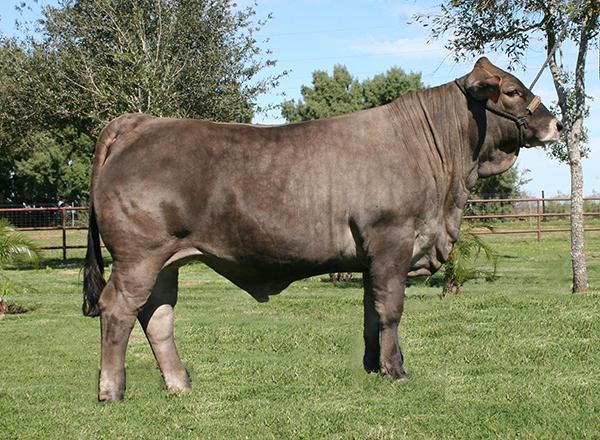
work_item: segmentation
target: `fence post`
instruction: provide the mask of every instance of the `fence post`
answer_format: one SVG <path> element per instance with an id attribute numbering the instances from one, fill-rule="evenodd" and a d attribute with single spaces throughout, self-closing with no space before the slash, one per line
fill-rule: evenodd
<path id="1" fill-rule="evenodd" d="M 66 262 L 67 257 L 67 253 L 66 232 L 66 221 L 65 208 L 61 207 L 60 210 L 61 214 L 61 218 L 62 240 L 62 248 L 63 262 Z"/>
<path id="2" fill-rule="evenodd" d="M 542 213 L 541 208 L 540 199 L 537 199 L 536 203 L 537 205 L 537 241 L 541 241 L 541 225 Z"/>
<path id="3" fill-rule="evenodd" d="M 541 191 L 542 203 L 542 213 L 544 214 L 546 213 L 545 204 L 545 194 L 544 190 Z M 542 221 L 546 221 L 546 218 L 544 217 L 543 216 Z"/>

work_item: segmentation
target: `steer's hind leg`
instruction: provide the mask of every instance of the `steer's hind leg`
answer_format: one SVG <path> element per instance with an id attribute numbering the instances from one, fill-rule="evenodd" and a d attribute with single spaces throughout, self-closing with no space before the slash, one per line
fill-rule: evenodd
<path id="1" fill-rule="evenodd" d="M 139 311 L 146 302 L 155 280 L 157 270 L 152 271 L 150 265 L 144 264 L 126 269 L 115 262 L 112 274 L 99 299 L 101 330 L 101 366 L 98 397 L 100 401 L 113 401 L 123 399 L 125 388 L 125 355 L 129 337 Z"/>
<path id="2" fill-rule="evenodd" d="M 149 300 L 140 312 L 138 318 L 145 332 L 161 371 L 167 388 L 172 392 L 186 392 L 191 390 L 191 384 L 187 373 L 181 361 L 175 344 L 173 331 L 174 309 L 177 300 L 178 268 L 165 268 L 160 273 L 152 290 Z"/>

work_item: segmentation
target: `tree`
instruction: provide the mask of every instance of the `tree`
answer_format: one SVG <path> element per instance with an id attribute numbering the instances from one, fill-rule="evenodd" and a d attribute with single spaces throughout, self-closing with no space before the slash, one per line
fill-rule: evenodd
<path id="1" fill-rule="evenodd" d="M 285 101 L 282 106 L 282 115 L 288 122 L 293 122 L 317 119 L 365 109 L 388 103 L 409 92 L 423 87 L 420 74 L 414 73 L 406 74 L 401 68 L 391 68 L 384 74 L 377 75 L 370 79 L 360 82 L 351 76 L 346 67 L 342 65 L 335 65 L 331 77 L 326 71 L 315 71 L 312 75 L 312 86 L 302 86 L 301 93 L 303 98 L 297 101 L 293 100 Z"/>
<path id="2" fill-rule="evenodd" d="M 88 200 L 89 194 L 89 185 L 91 165 L 90 148 L 95 143 L 88 136 L 78 132 L 71 128 L 66 128 L 61 130 L 42 131 L 33 133 L 23 141 L 28 144 L 29 155 L 25 158 L 15 161 L 15 177 L 14 188 L 15 194 L 21 195 L 15 201 L 23 203 L 34 201 L 67 201 L 73 204 L 81 204 Z"/>
<path id="3" fill-rule="evenodd" d="M 264 72 L 276 64 L 256 42 L 256 32 L 265 25 L 266 20 L 256 20 L 254 8 L 237 9 L 231 0 L 60 0 L 57 6 L 46 6 L 36 32 L 21 41 L 3 39 L 0 45 L 0 81 L 0 102 L 0 151 L 11 153 L 1 164 L 2 179 L 11 190 L 3 197 L 13 202 L 25 197 L 20 191 L 36 180 L 50 182 L 58 169 L 71 170 L 79 182 L 79 170 L 93 153 L 93 140 L 108 121 L 125 112 L 144 112 L 158 116 L 193 117 L 222 121 L 249 122 L 257 109 L 256 98 L 276 85 L 281 75 Z M 85 148 L 72 149 L 70 144 L 62 143 L 67 137 L 90 140 Z M 44 159 L 60 162 L 47 174 L 42 165 Z M 42 188 L 36 193 L 56 197 L 56 191 Z M 75 198 L 84 198 L 85 194 L 79 189 Z"/>
<path id="4" fill-rule="evenodd" d="M 585 65 L 588 48 L 593 42 L 598 40 L 600 4 L 597 0 L 570 1 L 566 0 L 527 0 L 522 2 L 482 0 L 455 1 L 447 0 L 441 4 L 439 14 L 430 17 L 418 16 L 417 21 L 430 22 L 432 35 L 438 36 L 450 31 L 452 36 L 446 46 L 459 59 L 473 53 L 481 53 L 488 47 L 495 51 L 503 51 L 509 56 L 512 66 L 522 64 L 525 52 L 531 41 L 541 38 L 545 39 L 547 54 L 551 54 L 555 44 L 563 44 L 559 40 L 561 30 L 565 29 L 567 38 L 571 39 L 577 48 L 574 74 L 566 69 L 563 57 L 555 54 L 548 61 L 558 99 L 558 105 L 565 128 L 561 146 L 551 149 L 555 156 L 566 158 L 571 168 L 571 247 L 573 274 L 573 293 L 584 292 L 589 287 L 585 260 L 583 226 L 583 180 L 581 160 L 582 154 L 582 144 L 585 139 L 584 120 L 587 114 L 585 86 Z"/>
<path id="5" fill-rule="evenodd" d="M 15 161 L 26 157 L 22 140 L 28 136 L 32 118 L 27 118 L 29 104 L 34 106 L 35 99 L 28 87 L 28 83 L 25 79 L 25 72 L 29 67 L 29 58 L 15 41 L 0 37 L 0 203 L 11 203 L 14 194 L 15 166 Z"/>
<path id="6" fill-rule="evenodd" d="M 525 177 L 529 170 L 525 170 L 521 171 L 517 168 L 512 168 L 501 174 L 479 179 L 471 192 L 470 199 L 501 199 L 518 198 L 524 196 L 522 186 L 529 181 Z M 469 204 L 465 210 L 465 214 L 470 215 L 497 214 L 503 214 L 512 213 L 514 207 L 513 202 L 487 202 L 489 203 Z"/>
<path id="7" fill-rule="evenodd" d="M 528 170 L 521 171 L 516 168 L 512 168 L 501 174 L 479 179 L 474 187 L 471 191 L 471 198 L 481 198 L 485 199 L 496 198 L 514 198 L 522 196 L 522 187 L 528 180 L 523 177 L 527 174 Z"/>

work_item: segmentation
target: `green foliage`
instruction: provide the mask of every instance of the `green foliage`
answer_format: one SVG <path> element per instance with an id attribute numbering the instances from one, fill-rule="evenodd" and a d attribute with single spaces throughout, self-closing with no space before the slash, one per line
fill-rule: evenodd
<path id="1" fill-rule="evenodd" d="M 7 279 L 2 279 L 0 282 L 0 302 L 7 295 L 13 292 L 14 290 L 14 284 L 11 280 Z M 1 315 L 3 313 L 1 312 L 0 312 Z"/>
<path id="2" fill-rule="evenodd" d="M 525 170 L 521 171 L 516 168 L 512 168 L 501 174 L 479 179 L 470 196 L 471 199 L 518 198 L 523 196 L 522 188 L 527 182 L 526 176 L 529 170 Z M 482 203 L 465 206 L 465 215 L 500 214 L 504 214 L 513 212 L 513 203 L 509 202 L 492 202 L 488 203 Z"/>
<path id="3" fill-rule="evenodd" d="M 23 235 L 16 232 L 9 222 L 4 219 L 0 219 L 0 268 L 4 265 L 11 264 L 30 263 L 37 266 L 40 260 L 41 252 L 38 247 L 34 242 Z"/>
<path id="4" fill-rule="evenodd" d="M 335 65 L 333 71 L 333 75 L 329 76 L 325 71 L 313 71 L 312 87 L 302 85 L 301 92 L 304 99 L 297 102 L 293 100 L 285 101 L 282 105 L 282 116 L 291 122 L 323 118 L 354 111 L 364 108 L 364 101 L 362 87 L 358 81 L 353 79 L 345 66 Z"/>
<path id="5" fill-rule="evenodd" d="M 443 267 L 443 285 L 442 296 L 447 296 L 453 293 L 460 294 L 461 288 L 466 281 L 484 276 L 486 279 L 491 280 L 495 278 L 498 257 L 490 245 L 483 240 L 469 228 L 463 228 L 460 238 L 454 245 L 452 250 L 449 255 L 448 260 Z M 476 268 L 477 261 L 482 254 L 487 264 L 492 266 L 492 270 L 485 270 Z"/>
<path id="6" fill-rule="evenodd" d="M 485 199 L 496 198 L 516 198 L 522 195 L 522 186 L 527 183 L 526 175 L 530 170 L 519 171 L 517 168 L 512 168 L 503 173 L 484 178 L 479 179 L 471 194 L 471 198 L 481 198 Z"/>
<path id="7" fill-rule="evenodd" d="M 3 280 L 1 281 L 0 282 L 0 319 L 2 319 L 7 312 L 7 304 L 4 298 L 4 297 L 11 289 L 10 290 L 10 285 L 7 281 Z"/>
<path id="8" fill-rule="evenodd" d="M 5 277 L 1 271 L 0 274 L 0 319 L 4 317 L 7 314 L 19 314 L 26 313 L 31 310 L 31 307 L 21 305 L 9 299 L 17 294 L 21 295 L 28 293 L 28 289 L 26 289 L 14 282 L 9 278 Z"/>
<path id="9" fill-rule="evenodd" d="M 254 9 L 234 10 L 229 0 L 162 0 L 80 0 L 65 1 L 58 7 L 46 7 L 41 25 L 43 40 L 39 43 L 31 42 L 34 53 L 40 56 L 44 70 L 38 80 L 47 85 L 50 74 L 56 87 L 49 88 L 47 95 L 53 113 L 62 112 L 77 127 L 88 133 L 96 133 L 101 126 L 119 114 L 138 111 L 161 116 L 201 117 L 212 120 L 250 122 L 255 107 L 252 103 L 256 96 L 270 89 L 276 79 L 270 76 L 260 79 L 255 78 L 259 71 L 273 64 L 273 60 L 261 60 L 262 51 L 256 44 L 254 35 L 265 22 L 253 23 Z"/>
<path id="10" fill-rule="evenodd" d="M 572 74 L 563 73 L 562 78 L 564 93 L 563 111 L 557 102 L 550 108 L 555 114 L 562 113 L 562 121 L 566 129 L 562 131 L 559 141 L 544 146 L 548 156 L 556 159 L 564 163 L 569 163 L 568 137 L 571 125 L 577 117 L 577 95 L 575 87 L 575 80 Z M 589 138 L 587 126 L 582 126 L 581 131 L 577 136 L 581 146 L 581 156 L 586 158 L 590 151 L 588 144 Z M 589 105 L 584 105 L 583 118 L 589 118 Z M 587 99 L 593 100 L 592 96 L 586 96 Z"/>
<path id="11" fill-rule="evenodd" d="M 388 103 L 410 92 L 423 88 L 424 84 L 421 82 L 421 73 L 406 73 L 401 68 L 393 67 L 388 70 L 385 74 L 379 74 L 370 79 L 365 80 L 362 84 L 364 89 L 363 92 L 365 99 L 365 108 L 370 108 Z"/>
<path id="12" fill-rule="evenodd" d="M 1 268 L 6 265 L 13 265 L 32 264 L 37 268 L 41 257 L 41 252 L 36 243 L 22 235 L 17 233 L 11 225 L 4 219 L 0 219 L 0 317 L 11 311 L 9 306 L 6 302 L 5 297 L 9 295 L 13 294 L 19 290 L 19 286 L 10 279 L 3 275 Z"/>
<path id="13" fill-rule="evenodd" d="M 556 37 L 563 26 L 567 24 L 567 35 L 574 41 L 578 40 L 582 25 L 581 17 L 594 8 L 599 8 L 596 0 L 571 1 L 567 0 L 531 0 L 516 2 L 509 0 L 446 0 L 439 5 L 439 13 L 415 16 L 417 21 L 430 25 L 431 35 L 437 38 L 450 33 L 451 37 L 447 39 L 446 48 L 452 52 L 456 60 L 462 59 L 474 53 L 482 53 L 489 49 L 507 54 L 512 67 L 519 65 L 523 66 L 526 51 L 532 41 L 537 39 L 536 32 L 544 34 L 549 31 Z"/>
<path id="14" fill-rule="evenodd" d="M 85 170 L 93 150 L 93 141 L 108 121 L 125 112 L 143 112 L 159 116 L 192 117 L 223 121 L 249 122 L 255 112 L 260 110 L 255 99 L 276 85 L 280 75 L 267 72 L 275 63 L 256 42 L 256 33 L 266 24 L 266 20 L 256 20 L 253 7 L 238 8 L 229 0 L 60 0 L 58 4 L 45 7 L 35 33 L 21 40 L 0 38 L 0 172 L 0 203 L 33 202 L 54 202 L 63 197 L 69 202 L 79 202 L 87 197 L 83 182 L 88 178 Z M 59 169 L 68 174 L 58 178 Z"/>
<path id="15" fill-rule="evenodd" d="M 313 72 L 312 86 L 302 86 L 301 93 L 303 98 L 297 101 L 293 100 L 285 101 L 282 106 L 282 116 L 288 121 L 293 122 L 323 118 L 386 104 L 409 92 L 423 87 L 420 74 L 413 73 L 407 74 L 400 68 L 391 68 L 387 72 L 361 82 L 353 78 L 345 66 L 341 65 L 335 65 L 331 77 L 326 71 L 317 71 Z"/>
<path id="16" fill-rule="evenodd" d="M 77 132 L 73 129 L 65 129 L 34 133 L 23 141 L 30 153 L 26 158 L 15 162 L 15 171 L 14 186 L 17 197 L 13 197 L 13 201 L 26 203 L 33 200 L 44 201 L 68 201 L 76 205 L 84 203 L 88 199 L 91 168 L 91 147 L 95 144 L 88 136 Z"/>

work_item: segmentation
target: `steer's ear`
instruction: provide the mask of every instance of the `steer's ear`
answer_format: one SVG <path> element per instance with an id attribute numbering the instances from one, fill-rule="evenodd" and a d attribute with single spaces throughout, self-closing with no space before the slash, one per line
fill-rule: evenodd
<path id="1" fill-rule="evenodd" d="M 500 89 L 501 77 L 493 74 L 483 67 L 481 61 L 483 60 L 487 61 L 487 59 L 482 59 L 477 62 L 474 68 L 466 79 L 465 84 L 466 91 L 474 98 L 477 100 L 483 101 L 490 99 L 496 103 L 500 95 Z"/>

